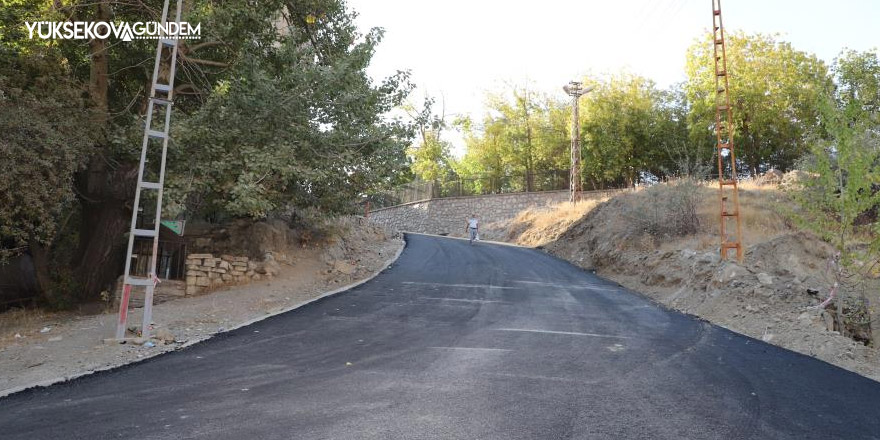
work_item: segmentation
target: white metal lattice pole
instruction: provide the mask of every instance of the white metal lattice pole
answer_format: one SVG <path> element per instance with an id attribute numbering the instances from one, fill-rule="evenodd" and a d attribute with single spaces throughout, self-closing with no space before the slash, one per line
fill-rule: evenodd
<path id="1" fill-rule="evenodd" d="M 178 46 L 178 35 L 161 35 L 158 40 L 141 152 L 137 184 L 129 233 L 124 275 L 123 293 L 120 302 L 116 338 L 122 340 L 125 336 L 127 318 L 132 286 L 145 286 L 144 313 L 141 332 L 142 338 L 149 338 L 152 316 L 153 294 L 158 281 L 157 266 L 163 190 L 171 119 L 171 113 Z M 152 238 L 152 246 L 146 274 L 133 275 L 131 265 L 134 255 L 136 238 Z M 155 206 L 152 229 L 138 229 L 138 217 L 143 191 L 155 191 Z M 161 147 L 158 172 L 150 176 L 146 176 L 145 169 L 152 152 L 153 141 L 161 141 Z M 153 128 L 153 113 L 157 110 L 165 109 L 163 125 L 160 131 Z M 170 0 L 165 0 L 162 12 L 161 24 L 164 29 L 167 25 Z M 175 14 L 173 20 L 176 24 L 181 22 L 182 6 L 183 0 L 176 0 Z M 165 59 L 169 64 L 167 82 L 161 82 L 160 72 L 165 70 L 159 68 Z M 169 54 L 167 58 L 162 54 Z"/>

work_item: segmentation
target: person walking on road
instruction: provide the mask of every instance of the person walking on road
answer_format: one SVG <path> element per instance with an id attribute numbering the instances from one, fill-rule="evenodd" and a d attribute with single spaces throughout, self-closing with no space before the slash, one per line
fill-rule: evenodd
<path id="1" fill-rule="evenodd" d="M 469 243 L 472 245 L 475 239 L 479 241 L 478 234 L 479 221 L 475 214 L 471 214 L 471 215 L 467 222 L 467 231 L 469 234 Z"/>

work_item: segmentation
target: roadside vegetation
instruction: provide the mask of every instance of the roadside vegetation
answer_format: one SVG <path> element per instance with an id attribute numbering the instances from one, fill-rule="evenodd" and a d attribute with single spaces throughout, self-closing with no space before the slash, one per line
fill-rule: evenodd
<path id="1" fill-rule="evenodd" d="M 581 98 L 580 125 L 583 152 L 582 169 L 585 188 L 621 187 L 679 177 L 713 172 L 715 103 L 714 63 L 710 34 L 696 39 L 685 55 L 687 80 L 662 89 L 649 78 L 623 71 L 579 78 L 586 85 L 596 85 L 595 89 Z M 802 157 L 811 152 L 815 135 L 827 139 L 826 116 L 819 103 L 838 89 L 854 87 L 860 91 L 860 99 L 875 101 L 877 76 L 877 53 L 844 50 L 830 65 L 774 36 L 733 32 L 727 34 L 728 67 L 734 104 L 735 142 L 741 171 L 755 176 L 774 168 L 783 172 L 796 168 Z M 448 120 L 427 101 L 421 122 L 430 136 L 418 139 L 411 153 L 414 159 L 413 171 L 424 181 L 452 182 L 467 181 L 476 186 L 490 178 L 503 181 L 506 176 L 526 176 L 513 180 L 499 191 L 523 189 L 538 183 L 528 181 L 528 176 L 569 167 L 571 100 L 562 93 L 541 93 L 535 84 L 511 84 L 506 88 L 487 93 L 485 116 Z M 442 133 L 458 128 L 464 133 L 467 148 L 463 157 L 454 157 Z"/>
<path id="2" fill-rule="evenodd" d="M 360 195 L 407 180 L 410 166 L 405 152 L 412 135 L 411 124 L 384 116 L 402 102 L 411 90 L 408 73 L 402 71 L 375 83 L 365 71 L 384 32 L 380 28 L 360 32 L 354 24 L 354 14 L 342 0 L 305 0 L 217 1 L 187 0 L 184 15 L 189 22 L 201 24 L 202 39 L 180 43 L 163 218 L 218 223 L 237 218 L 257 220 L 282 217 L 302 220 L 301 212 L 316 208 L 326 215 L 355 212 Z M 4 168 L 0 183 L 0 262 L 16 269 L 22 255 L 32 261 L 41 304 L 58 309 L 98 299 L 101 291 L 109 289 L 123 270 L 126 234 L 130 223 L 143 126 L 155 52 L 153 40 L 124 42 L 29 39 L 23 23 L 48 20 L 101 21 L 158 21 L 163 1 L 78 1 L 0 0 L 0 163 Z"/>

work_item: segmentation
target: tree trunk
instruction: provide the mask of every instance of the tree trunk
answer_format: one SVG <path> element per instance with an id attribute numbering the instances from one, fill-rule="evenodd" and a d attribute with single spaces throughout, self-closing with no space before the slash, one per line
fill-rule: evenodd
<path id="1" fill-rule="evenodd" d="M 82 212 L 77 265 L 76 270 L 82 289 L 80 299 L 95 299 L 107 285 L 112 284 L 121 272 L 124 261 L 124 235 L 130 225 L 132 206 L 130 206 L 134 192 L 137 178 L 137 164 L 124 164 L 112 170 L 101 157 L 93 157 L 87 169 L 77 177 Z"/>
<path id="2" fill-rule="evenodd" d="M 104 288 L 113 283 L 120 272 L 124 257 L 120 252 L 132 209 L 128 204 L 132 197 L 137 174 L 136 164 L 110 165 L 104 154 L 105 148 L 99 148 L 96 155 L 91 158 L 86 169 L 75 177 L 82 211 L 78 251 L 75 270 L 82 289 L 76 297 L 80 300 L 96 298 Z M 91 59 L 90 71 L 89 96 L 96 120 L 105 131 L 108 127 L 109 62 L 106 40 L 95 39 L 89 42 Z M 110 0 L 102 0 L 96 4 L 96 21 L 110 21 Z"/>
<path id="3" fill-rule="evenodd" d="M 108 113 L 108 95 L 109 89 L 108 85 L 109 63 L 106 40 L 98 39 L 94 39 L 89 41 L 91 62 L 90 67 L 90 73 L 89 94 L 95 117 L 100 125 L 106 128 Z M 96 21 L 109 21 L 110 17 L 110 7 L 109 0 L 101 0 L 97 5 L 97 12 Z"/>
<path id="4" fill-rule="evenodd" d="M 758 155 L 758 150 L 750 131 L 750 114 L 746 111 L 743 115 L 742 127 L 740 137 L 742 144 L 741 152 L 739 154 L 740 161 L 744 164 L 749 166 L 749 173 L 755 176 L 756 170 L 755 165 Z M 719 178 L 723 178 L 720 175 Z"/>
<path id="5" fill-rule="evenodd" d="M 529 123 L 528 115 L 528 111 L 526 111 L 527 137 L 527 146 L 526 169 L 526 191 L 530 192 L 534 191 L 533 161 L 532 154 L 533 156 L 532 143 L 532 131 L 531 126 Z"/>
<path id="6" fill-rule="evenodd" d="M 30 239 L 28 245 L 30 254 L 33 262 L 37 287 L 41 296 L 48 304 L 52 304 L 56 303 L 52 289 L 49 273 L 49 259 L 47 250 L 43 246 L 43 245 L 34 239 Z"/>
<path id="7" fill-rule="evenodd" d="M 114 282 L 123 269 L 125 245 L 124 236 L 129 226 L 130 212 L 124 204 L 119 201 L 109 201 L 90 206 L 83 205 L 83 227 L 81 233 L 81 241 L 83 245 L 77 271 L 82 287 L 81 299 L 93 299 Z"/>

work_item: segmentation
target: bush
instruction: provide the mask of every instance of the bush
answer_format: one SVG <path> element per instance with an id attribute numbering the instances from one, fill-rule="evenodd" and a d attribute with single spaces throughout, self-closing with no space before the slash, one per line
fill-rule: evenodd
<path id="1" fill-rule="evenodd" d="M 628 211 L 627 216 L 631 223 L 638 233 L 656 236 L 685 236 L 699 232 L 701 225 L 701 220 L 697 211 L 701 200 L 702 187 L 695 179 L 686 178 L 663 185 L 658 185 L 647 189 L 633 198 L 634 206 Z"/>

